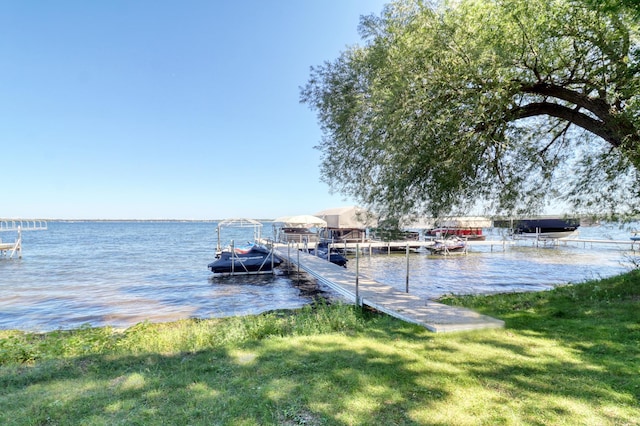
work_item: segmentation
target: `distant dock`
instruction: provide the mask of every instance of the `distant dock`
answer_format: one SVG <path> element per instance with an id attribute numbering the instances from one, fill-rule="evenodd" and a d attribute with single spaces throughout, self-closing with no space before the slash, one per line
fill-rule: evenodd
<path id="1" fill-rule="evenodd" d="M 362 304 L 408 322 L 420 325 L 433 332 L 449 332 L 504 327 L 504 321 L 480 314 L 468 309 L 450 306 L 421 298 L 412 294 L 400 291 L 388 285 L 358 275 L 354 272 L 333 264 L 324 259 L 312 255 L 285 244 L 277 244 L 274 249 L 276 255 L 308 273 L 321 283 L 331 288 L 343 296 L 347 300 L 352 300 L 354 304 Z"/>
<path id="2" fill-rule="evenodd" d="M 348 251 L 352 251 L 359 250 L 364 253 L 368 252 L 371 253 L 375 250 L 377 253 L 385 251 L 390 252 L 408 248 L 414 250 L 434 245 L 435 240 L 424 240 L 422 241 L 393 241 L 389 242 L 377 241 L 368 241 L 356 243 L 352 242 L 329 243 L 329 248 Z M 469 240 L 465 241 L 468 247 L 481 246 L 490 246 L 493 252 L 493 247 L 500 248 L 504 251 L 507 246 L 515 244 L 515 241 L 511 240 L 502 239 L 500 240 Z M 315 243 L 309 243 L 309 248 L 315 248 Z"/>
<path id="3" fill-rule="evenodd" d="M 0 232 L 14 232 L 18 235 L 13 243 L 3 242 L 0 237 L 0 257 L 1 255 L 12 259 L 17 252 L 18 258 L 22 258 L 22 231 L 28 231 L 45 230 L 48 228 L 47 221 L 35 219 L 0 219 Z"/>
<path id="4" fill-rule="evenodd" d="M 518 238 L 513 241 L 518 244 L 529 243 L 533 245 L 569 246 L 570 244 L 579 246 L 582 245 L 585 249 L 587 246 L 592 247 L 595 245 L 607 245 L 620 246 L 624 248 L 629 247 L 632 251 L 636 251 L 640 246 L 640 241 L 634 240 L 592 239 L 585 239 L 577 237 L 559 238 L 555 239 L 545 238 L 537 238 Z"/>

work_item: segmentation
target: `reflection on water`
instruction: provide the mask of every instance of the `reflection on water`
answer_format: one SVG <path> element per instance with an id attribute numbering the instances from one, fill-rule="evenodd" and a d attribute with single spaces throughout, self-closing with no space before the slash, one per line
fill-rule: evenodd
<path id="1" fill-rule="evenodd" d="M 479 245 L 471 247 L 469 254 L 444 257 L 415 254 L 409 256 L 409 291 L 417 295 L 433 298 L 446 294 L 487 294 L 509 292 L 548 290 L 559 284 L 574 283 L 610 276 L 629 270 L 630 266 L 629 259 L 637 254 L 627 251 L 631 248 L 626 245 L 579 243 L 544 244 L 524 239 L 509 247 Z M 403 254 L 393 254 L 386 256 L 360 256 L 359 261 L 359 272 L 404 291 L 406 287 L 407 257 Z M 605 239 L 629 242 L 628 227 L 608 226 L 582 228 L 577 238 L 584 239 Z M 497 233 L 487 236 L 491 240 L 498 240 L 503 237 Z M 353 258 L 348 267 L 355 270 Z"/>
<path id="2" fill-rule="evenodd" d="M 215 317 L 252 314 L 274 309 L 298 308 L 309 302 L 313 294 L 308 285 L 301 287 L 284 275 L 241 276 L 213 278 L 205 266 L 213 260 L 217 240 L 215 223 L 181 222 L 50 222 L 48 231 L 23 232 L 23 259 L 0 258 L 0 328 L 44 331 L 79 327 L 84 324 L 126 327 L 141 321 L 163 321 L 194 317 Z M 438 257 L 422 253 L 409 255 L 410 292 L 427 297 L 435 297 L 448 293 L 459 294 L 543 290 L 558 284 L 614 275 L 627 269 L 624 252 L 616 246 L 585 246 L 536 247 L 530 242 L 503 250 L 484 246 L 474 247 L 467 256 Z M 401 254 L 359 257 L 359 272 L 404 291 L 408 258 Z M 582 238 L 610 238 L 628 240 L 628 232 L 614 227 L 581 229 Z M 222 242 L 227 244 L 231 238 L 238 243 L 252 239 L 252 231 L 245 229 L 226 233 Z M 355 269 L 355 262 L 352 257 L 348 268 Z M 12 236 L 4 234 L 3 239 L 10 240 Z M 268 224 L 263 232 L 271 230 Z"/>
<path id="3" fill-rule="evenodd" d="M 241 276 L 213 279 L 206 266 L 213 260 L 217 240 L 215 223 L 147 222 L 50 222 L 48 231 L 23 232 L 23 259 L 0 259 L 0 329 L 46 330 L 73 328 L 86 324 L 126 327 L 145 320 L 162 321 L 193 317 L 217 317 L 258 313 L 277 308 L 298 308 L 309 302 L 311 298 L 301 297 L 300 290 L 283 275 Z M 240 231 L 228 233 L 225 237 L 243 241 L 252 237 Z"/>
<path id="4" fill-rule="evenodd" d="M 409 284 L 410 292 L 421 296 L 434 298 L 446 294 L 485 294 L 509 292 L 546 290 L 561 283 L 576 282 L 613 275 L 627 269 L 622 262 L 620 250 L 584 250 L 571 247 L 538 248 L 517 246 L 508 248 L 504 251 L 492 252 L 484 250 L 480 247 L 472 248 L 468 255 L 444 256 L 430 256 L 423 254 L 413 254 L 408 257 L 409 269 Z M 403 254 L 364 256 L 359 257 L 359 269 L 361 273 L 382 282 L 390 284 L 402 291 L 406 288 L 407 257 Z M 349 265 L 349 269 L 355 269 L 355 262 L 353 258 Z"/>

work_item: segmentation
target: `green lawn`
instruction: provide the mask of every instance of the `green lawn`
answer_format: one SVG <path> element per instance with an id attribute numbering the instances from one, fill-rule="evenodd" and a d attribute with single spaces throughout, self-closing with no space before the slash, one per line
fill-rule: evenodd
<path id="1" fill-rule="evenodd" d="M 453 425 L 640 425 L 640 271 L 610 279 L 563 287 L 548 292 L 480 297 L 446 298 L 445 302 L 469 307 L 507 321 L 505 329 L 439 334 L 389 317 L 343 305 L 309 307 L 293 312 L 276 312 L 255 316 L 156 324 L 143 323 L 122 332 L 106 328 L 84 328 L 76 331 L 30 334 L 14 331 L 0 331 L 0 425 L 254 425 L 258 424 L 311 425 L 430 424 Z"/>

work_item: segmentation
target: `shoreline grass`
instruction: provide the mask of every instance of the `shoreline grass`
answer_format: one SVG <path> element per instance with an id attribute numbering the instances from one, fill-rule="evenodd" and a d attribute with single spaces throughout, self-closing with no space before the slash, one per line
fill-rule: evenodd
<path id="1" fill-rule="evenodd" d="M 275 311 L 255 316 L 183 321 L 158 324 L 142 323 L 121 332 L 107 327 L 37 334 L 0 330 L 0 425 L 130 425 L 134 424 L 249 425 L 362 425 L 366 424 L 519 425 L 640 425 L 640 271 L 635 271 L 612 278 L 556 288 L 545 292 L 487 296 L 445 297 L 442 302 L 468 307 L 506 321 L 505 329 L 436 334 L 394 318 L 342 304 L 309 306 L 295 311 Z"/>

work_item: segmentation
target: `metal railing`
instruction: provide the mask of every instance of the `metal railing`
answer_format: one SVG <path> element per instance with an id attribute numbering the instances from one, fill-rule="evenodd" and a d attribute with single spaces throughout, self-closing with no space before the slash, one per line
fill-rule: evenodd
<path id="1" fill-rule="evenodd" d="M 39 219 L 4 219 L 0 218 L 0 232 L 5 231 L 16 231 L 20 230 L 24 231 L 41 230 L 47 230 L 48 226 L 47 221 Z"/>
<path id="2" fill-rule="evenodd" d="M 4 244 L 0 238 L 0 256 L 12 258 L 18 252 L 18 258 L 22 258 L 22 231 L 28 231 L 47 230 L 48 226 L 46 220 L 34 219 L 0 219 L 0 232 L 16 232 L 17 236 L 14 242 Z"/>

